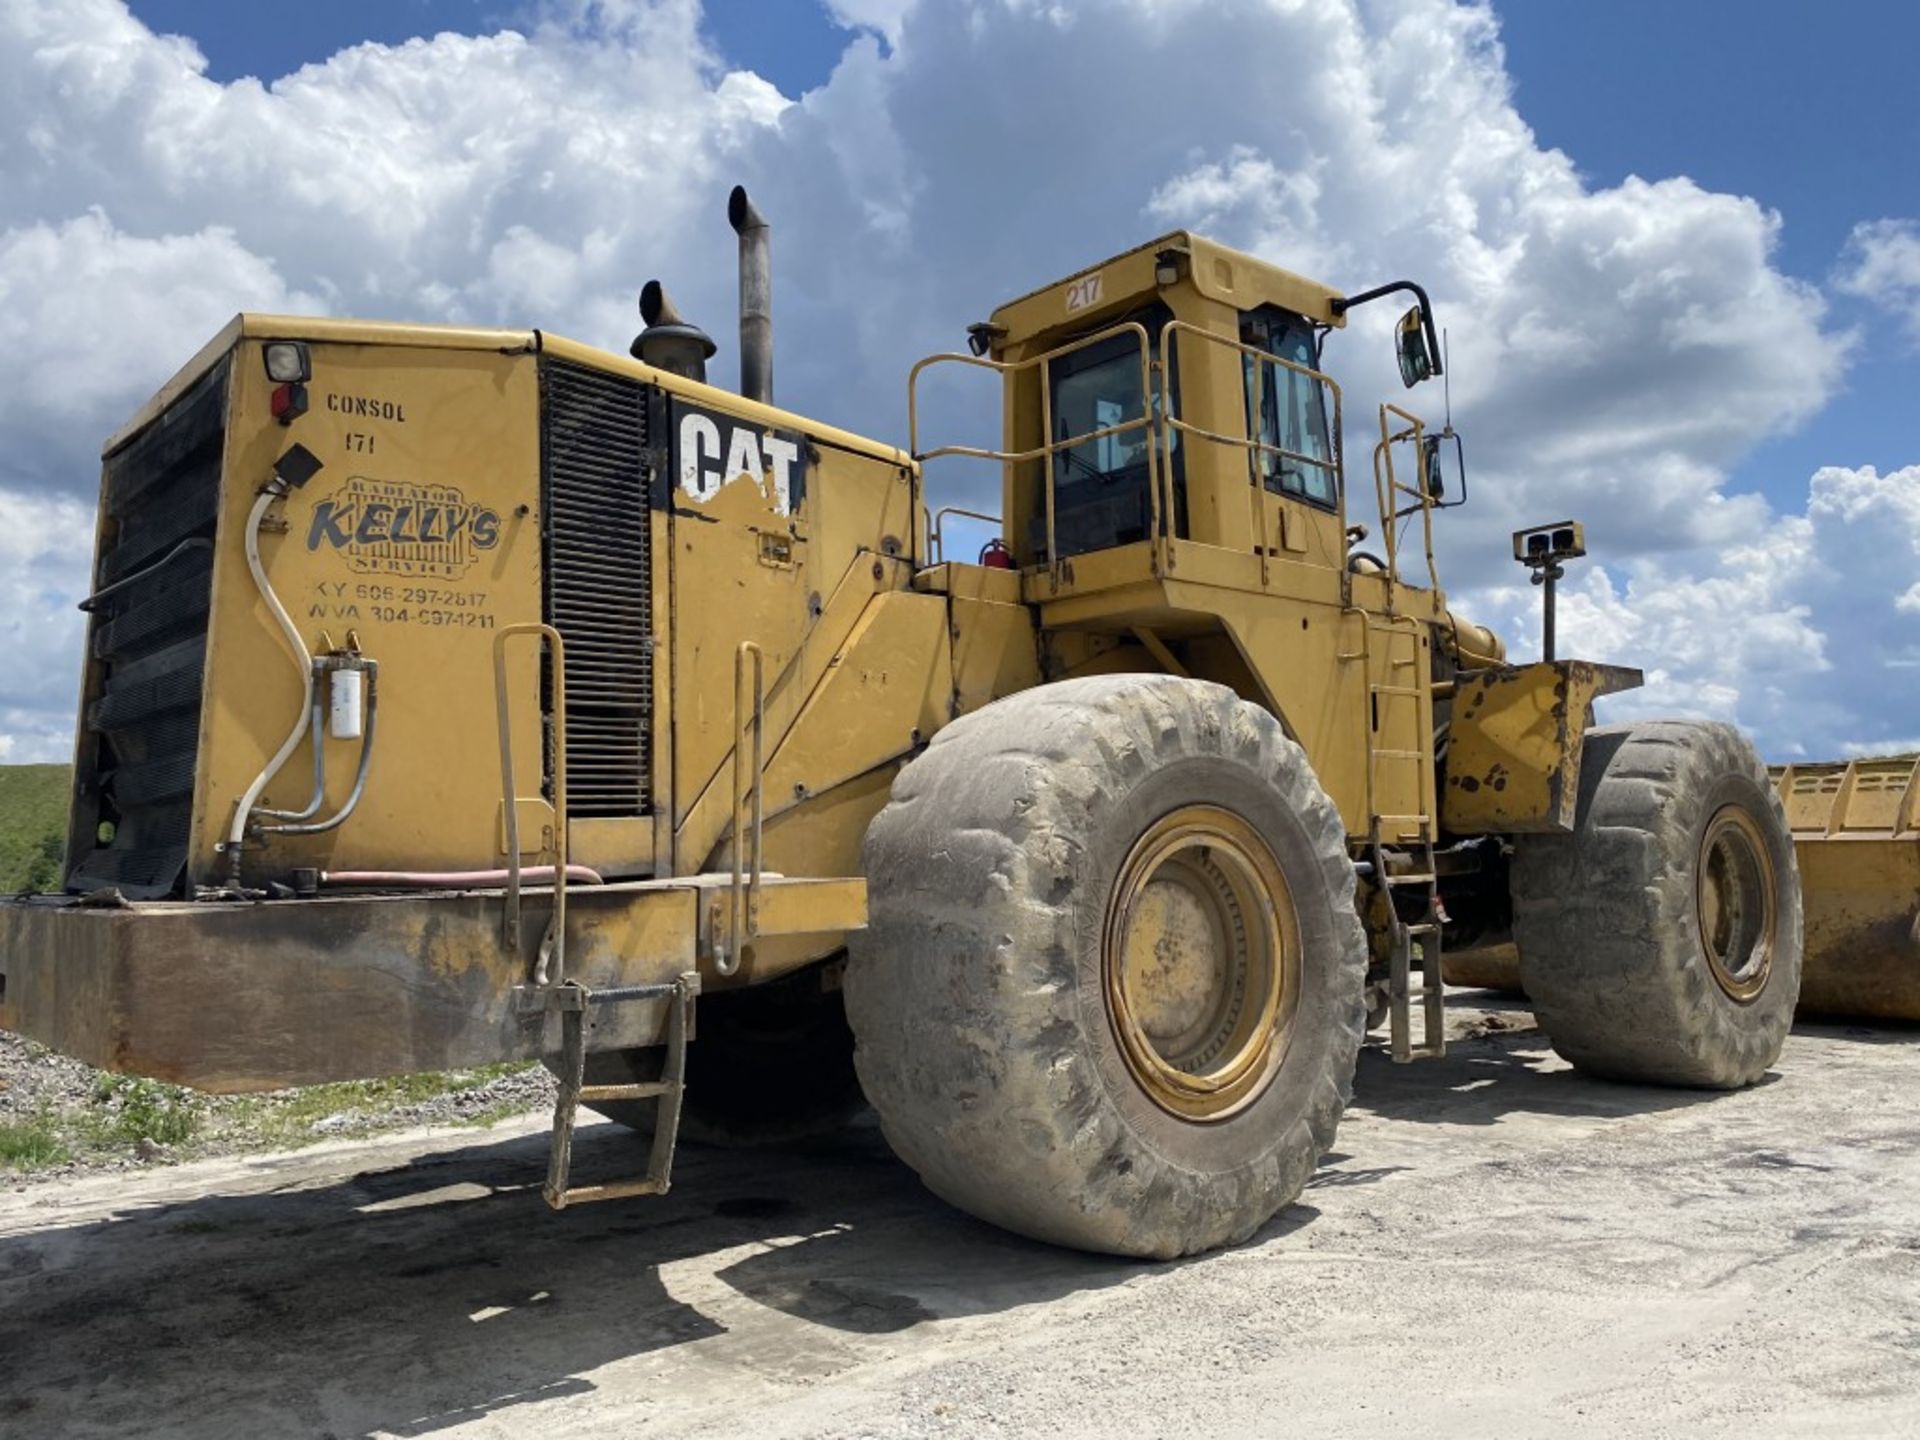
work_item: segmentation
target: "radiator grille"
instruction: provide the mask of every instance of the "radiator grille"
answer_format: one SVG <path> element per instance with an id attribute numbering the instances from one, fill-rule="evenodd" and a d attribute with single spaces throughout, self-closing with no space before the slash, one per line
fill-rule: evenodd
<path id="1" fill-rule="evenodd" d="M 647 386 L 563 361 L 542 362 L 542 440 L 546 612 L 565 642 L 568 811 L 571 817 L 622 817 L 649 814 L 652 655 Z"/>
<path id="2" fill-rule="evenodd" d="M 211 581 L 211 569 L 226 418 L 228 363 L 221 363 L 105 463 L 101 533 L 94 574 L 95 592 L 136 577 L 93 607 L 88 632 L 89 700 L 84 716 L 74 780 L 74 819 L 67 888 L 86 892 L 113 886 L 130 898 L 153 898 L 179 892 L 188 850 Z"/>

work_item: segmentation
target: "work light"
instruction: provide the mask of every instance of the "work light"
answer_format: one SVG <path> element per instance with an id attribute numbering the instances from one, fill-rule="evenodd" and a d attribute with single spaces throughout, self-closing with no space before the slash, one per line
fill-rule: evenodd
<path id="1" fill-rule="evenodd" d="M 266 371 L 269 379 L 280 384 L 306 382 L 311 376 L 309 351 L 304 343 L 292 341 L 268 342 L 264 349 Z"/>

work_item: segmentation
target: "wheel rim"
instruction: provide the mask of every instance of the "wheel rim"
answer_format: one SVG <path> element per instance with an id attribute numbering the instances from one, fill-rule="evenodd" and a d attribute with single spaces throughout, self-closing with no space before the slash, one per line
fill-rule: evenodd
<path id="1" fill-rule="evenodd" d="M 1109 908 L 1103 946 L 1106 998 L 1116 1037 L 1133 1078 L 1157 1105 L 1180 1118 L 1197 1121 L 1222 1120 L 1255 1100 L 1270 1082 L 1285 1052 L 1297 1001 L 1300 948 L 1297 919 L 1284 876 L 1265 841 L 1239 816 L 1212 806 L 1185 806 L 1160 819 L 1137 841 L 1121 870 Z"/>
<path id="2" fill-rule="evenodd" d="M 1730 804 L 1715 814 L 1702 837 L 1697 874 L 1697 913 L 1703 948 L 1715 980 L 1729 997 L 1744 1003 L 1758 996 L 1768 982 L 1774 951 L 1775 917 L 1773 871 L 1763 834 L 1754 818 L 1743 808 Z"/>

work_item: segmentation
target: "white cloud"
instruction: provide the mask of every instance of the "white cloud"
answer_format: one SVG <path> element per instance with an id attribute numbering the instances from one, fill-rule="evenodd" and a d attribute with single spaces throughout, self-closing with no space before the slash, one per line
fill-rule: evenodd
<path id="1" fill-rule="evenodd" d="M 72 754 L 72 727 L 79 690 L 83 629 L 76 602 L 85 593 L 93 530 L 92 505 L 69 497 L 24 496 L 0 490 L 0 655 L 5 655 L 6 673 L 0 687 L 0 762 L 67 760 Z"/>
<path id="2" fill-rule="evenodd" d="M 826 9 L 835 22 L 845 28 L 870 30 L 886 38 L 889 44 L 897 44 L 906 15 L 915 7 L 915 0 L 826 0 Z"/>
<path id="3" fill-rule="evenodd" d="M 1839 536 L 1873 556 L 1883 614 L 1905 624 L 1920 596 L 1887 496 L 1817 479 L 1807 514 L 1781 521 L 1759 497 L 1728 493 L 1726 471 L 1763 435 L 1804 422 L 1840 382 L 1849 341 L 1826 326 L 1818 294 L 1772 267 L 1778 215 L 1676 177 L 1589 190 L 1566 155 L 1540 147 L 1516 110 L 1490 13 L 1452 0 L 948 0 L 830 0 L 830 13 L 853 33 L 832 78 L 795 102 L 722 62 L 703 38 L 696 0 L 553 0 L 524 32 L 359 46 L 269 84 L 212 82 L 191 43 L 153 36 L 115 0 L 0 0 L 0 282 L 0 325 L 16 319 L 0 369 L 1 504 L 36 494 L 90 499 L 95 442 L 242 305 L 543 326 L 624 351 L 639 282 L 657 274 L 724 348 L 714 376 L 731 378 L 734 241 L 719 212 L 728 184 L 744 179 L 775 223 L 780 398 L 824 419 L 903 439 L 905 369 L 1006 298 L 1179 223 L 1352 288 L 1407 275 L 1428 283 L 1450 332 L 1456 415 L 1468 435 L 1473 504 L 1442 521 L 1443 576 L 1532 631 L 1529 609 L 1502 597 L 1508 529 L 1575 512 L 1619 579 L 1594 571 L 1568 589 L 1566 625 L 1603 659 L 1659 655 L 1676 701 L 1826 743 L 1863 736 L 1858 708 L 1795 706 L 1799 678 L 1847 671 L 1851 650 L 1829 617 L 1864 567 L 1798 566 L 1792 536 Z M 1327 353 L 1348 384 L 1356 441 L 1376 395 L 1396 397 L 1384 311 L 1360 311 Z M 0 689 L 0 733 L 55 734 L 70 722 L 36 677 Z M 63 606 L 84 588 L 84 561 L 65 539 L 33 563 L 64 575 Z M 936 473 L 937 498 L 992 501 L 996 478 Z M 29 662 L 71 688 L 72 645 Z"/>
<path id="4" fill-rule="evenodd" d="M 1870 742 L 1849 742 L 1842 745 L 1839 757 L 1847 759 L 1912 754 L 1920 751 L 1920 737 L 1909 737 Z"/>
<path id="5" fill-rule="evenodd" d="M 1856 225 L 1849 236 L 1834 283 L 1837 290 L 1869 300 L 1900 318 L 1910 339 L 1920 344 L 1920 223 L 1904 219 L 1883 219 Z"/>
<path id="6" fill-rule="evenodd" d="M 249 251 L 224 227 L 149 238 L 123 234 L 98 209 L 59 223 L 36 222 L 0 232 L 0 432 L 9 438 L 0 465 L 0 486 L 18 490 L 47 487 L 71 494 L 89 494 L 98 482 L 96 458 L 107 420 L 128 414 L 239 309 L 307 313 L 323 308 L 315 297 L 285 286 L 272 263 Z"/>
<path id="7" fill-rule="evenodd" d="M 1560 653 L 1630 661 L 1646 669 L 1647 688 L 1607 703 L 1606 719 L 1622 720 L 1672 714 L 1737 720 L 1757 731 L 1764 748 L 1777 757 L 1899 749 L 1901 728 L 1910 722 L 1915 669 L 1920 666 L 1920 608 L 1911 604 L 1909 580 L 1920 568 L 1920 465 L 1883 475 L 1871 468 L 1825 467 L 1812 475 L 1804 512 L 1770 517 L 1751 544 L 1634 560 L 1616 568 L 1575 561 L 1559 600 Z M 1523 656 L 1538 652 L 1539 595 L 1525 586 L 1504 586 L 1476 593 L 1466 599 L 1505 630 Z"/>

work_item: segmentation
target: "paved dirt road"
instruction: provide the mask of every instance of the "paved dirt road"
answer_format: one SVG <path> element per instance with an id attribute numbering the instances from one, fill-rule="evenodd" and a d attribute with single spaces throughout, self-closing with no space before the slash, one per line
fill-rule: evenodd
<path id="1" fill-rule="evenodd" d="M 485 1136 L 418 1134 L 267 1159 L 231 1160 L 0 1193 L 0 1434 L 10 1436 L 701 1436 L 1249 1434 L 1865 1435 L 1920 1431 L 1920 1034 L 1802 1027 L 1770 1084 L 1716 1099 L 1596 1084 L 1562 1068 L 1531 1028 L 1462 1041 L 1445 1062 L 1400 1069 L 1369 1051 L 1338 1147 L 1299 1204 L 1243 1249 L 1170 1266 L 1112 1262 L 1016 1241 L 944 1208 L 892 1159 L 871 1124 L 805 1155 L 685 1153 L 672 1197 L 548 1215 L 536 1195 L 544 1140 L 526 1124 Z M 582 1170 L 618 1160 L 624 1133 L 600 1124 L 581 1135 Z M 1457 1005 L 1455 1025 L 1479 1029 L 1480 1012 Z"/>

